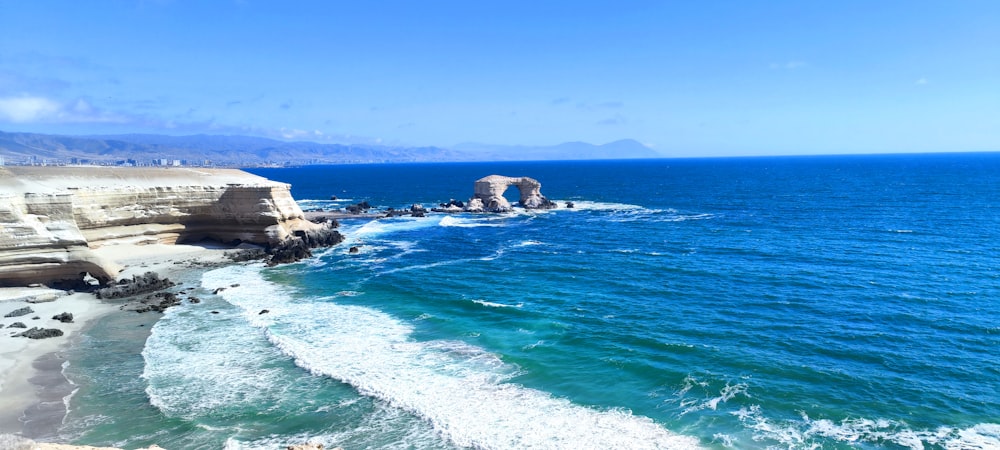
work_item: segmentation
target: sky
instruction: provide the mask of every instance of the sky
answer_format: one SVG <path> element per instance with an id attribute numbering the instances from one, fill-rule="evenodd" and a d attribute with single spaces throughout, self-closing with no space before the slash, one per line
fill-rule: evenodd
<path id="1" fill-rule="evenodd" d="M 668 157 L 970 151 L 1000 151 L 1000 2 L 994 0 L 928 1 L 648 1 L 432 0 L 340 1 L 0 0 L 0 131 L 64 134 L 236 134 L 324 142 L 447 147 L 458 144 L 551 145 L 575 140 L 598 144 L 632 138 Z"/>

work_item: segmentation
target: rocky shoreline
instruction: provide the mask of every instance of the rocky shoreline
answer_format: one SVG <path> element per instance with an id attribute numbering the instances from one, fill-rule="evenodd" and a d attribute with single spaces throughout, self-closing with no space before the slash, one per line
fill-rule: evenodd
<path id="1" fill-rule="evenodd" d="M 63 353 L 88 324 L 117 310 L 133 312 L 162 312 L 168 308 L 201 301 L 179 280 L 194 280 L 202 270 L 245 261 L 262 261 L 270 265 L 288 263 L 310 257 L 314 248 L 336 245 L 344 240 L 332 220 L 308 221 L 290 195 L 289 186 L 235 170 L 114 169 L 105 168 L 0 168 L 0 287 L 0 324 L 0 329 L 8 332 L 0 349 L 0 432 L 17 437 L 59 441 L 55 433 L 66 413 L 64 400 L 75 388 L 62 375 Z M 41 444 L 29 448 L 76 448 L 54 444 Z"/>

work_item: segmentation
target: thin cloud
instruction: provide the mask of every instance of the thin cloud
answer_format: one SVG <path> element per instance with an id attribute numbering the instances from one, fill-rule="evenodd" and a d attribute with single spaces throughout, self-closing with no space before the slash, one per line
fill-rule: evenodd
<path id="1" fill-rule="evenodd" d="M 26 95 L 0 98 L 0 121 L 21 124 L 33 123 L 68 124 L 91 123 L 129 123 L 128 117 L 98 109 L 82 98 L 69 102 L 60 102 L 46 97 Z"/>
<path id="2" fill-rule="evenodd" d="M 557 105 L 555 106 L 566 104 L 571 102 L 571 99 L 567 97 L 561 97 L 555 99 L 550 102 L 551 105 Z"/>
<path id="3" fill-rule="evenodd" d="M 916 85 L 926 85 L 930 83 L 925 77 L 922 77 L 920 78 L 913 83 Z"/>
<path id="4" fill-rule="evenodd" d="M 627 122 L 627 120 L 622 114 L 616 114 L 612 117 L 608 118 L 598 121 L 596 125 L 607 126 L 612 126 L 621 125 Z"/>

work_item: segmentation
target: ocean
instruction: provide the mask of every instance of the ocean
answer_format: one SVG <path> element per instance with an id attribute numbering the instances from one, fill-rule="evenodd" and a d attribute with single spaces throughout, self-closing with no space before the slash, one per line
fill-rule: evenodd
<path id="1" fill-rule="evenodd" d="M 552 448 L 871 449 L 1000 449 L 1000 154 L 937 154 L 933 155 L 787 157 L 574 162 L 353 165 L 249 170 L 289 184 L 304 210 L 339 208 L 364 200 L 381 209 L 469 199 L 475 179 L 492 174 L 533 177 L 542 183 L 542 193 L 561 205 L 555 210 L 340 221 L 347 242 L 300 263 L 269 268 L 256 264 L 217 268 L 185 282 L 203 302 L 171 309 L 162 316 L 117 314 L 100 319 L 71 353 L 65 373 L 78 386 L 60 436 L 78 443 L 132 447 L 154 444 L 170 449 L 272 449 L 309 440 L 350 449 Z M 516 187 L 505 194 L 516 202 Z"/>

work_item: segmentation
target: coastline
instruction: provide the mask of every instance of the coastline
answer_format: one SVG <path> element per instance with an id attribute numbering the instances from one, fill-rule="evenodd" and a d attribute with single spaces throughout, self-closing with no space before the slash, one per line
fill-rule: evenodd
<path id="1" fill-rule="evenodd" d="M 0 316 L 26 306 L 35 311 L 24 316 L 8 318 L 0 317 L 1 338 L 5 341 L 0 352 L 0 433 L 10 433 L 34 439 L 58 440 L 57 432 L 66 414 L 67 403 L 75 388 L 62 373 L 66 351 L 72 348 L 85 330 L 99 319 L 112 313 L 135 314 L 118 309 L 124 302 L 119 300 L 101 300 L 91 293 L 72 293 L 44 287 L 27 288 L 0 288 Z M 191 279 L 192 273 L 231 263 L 224 254 L 233 247 L 208 243 L 201 245 L 142 244 L 138 241 L 119 242 L 94 249 L 95 253 L 124 267 L 117 279 L 128 278 L 151 271 L 172 280 Z M 13 322 L 22 322 L 29 327 L 57 328 L 64 332 L 63 336 L 38 340 L 11 336 L 25 330 L 18 328 L 7 328 Z M 73 313 L 73 322 L 64 324 L 50 317 L 65 312 Z M 51 300 L 38 303 L 28 302 L 39 300 Z"/>

